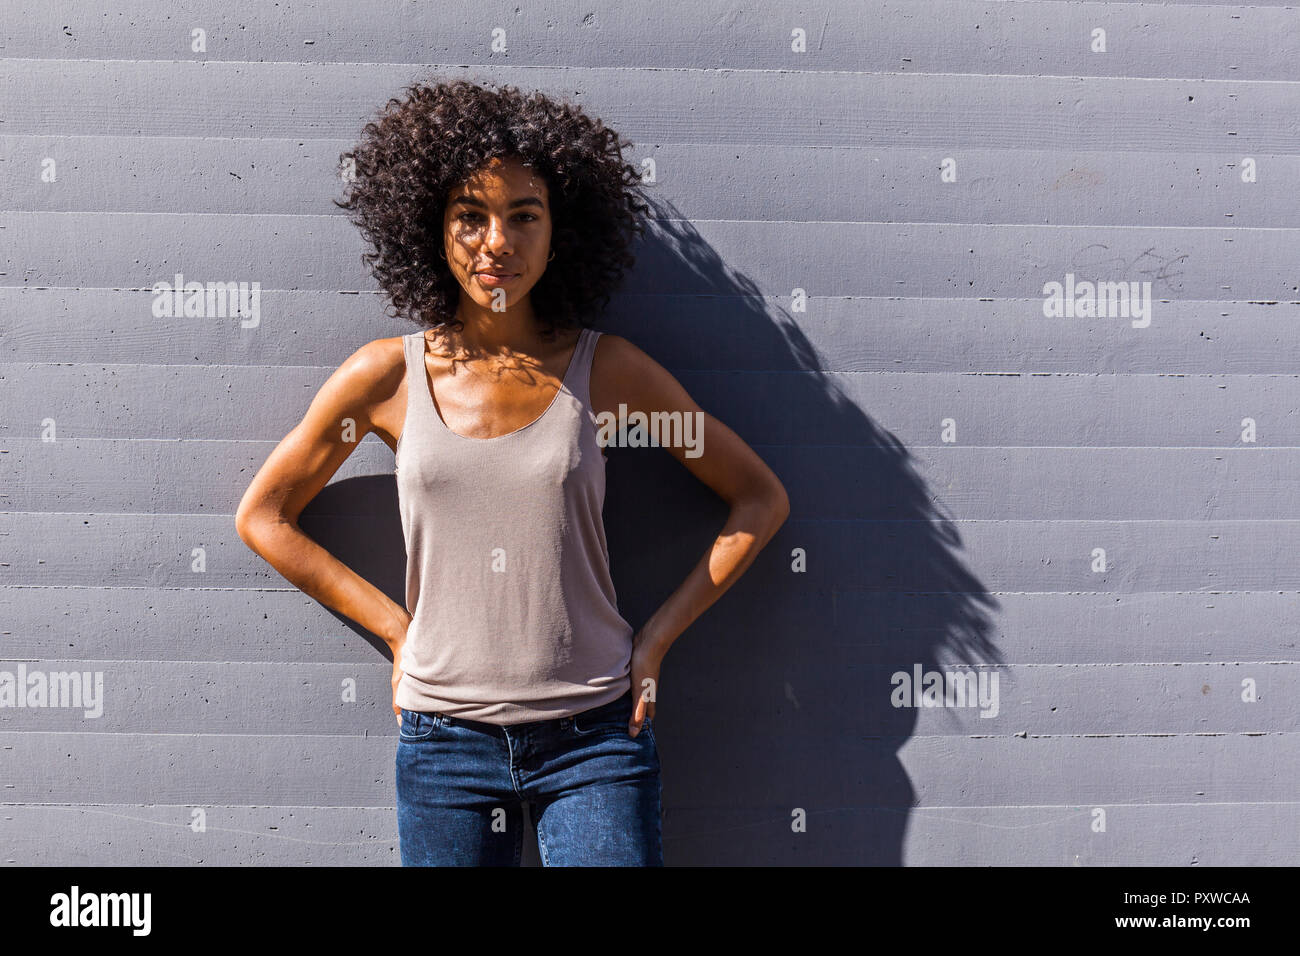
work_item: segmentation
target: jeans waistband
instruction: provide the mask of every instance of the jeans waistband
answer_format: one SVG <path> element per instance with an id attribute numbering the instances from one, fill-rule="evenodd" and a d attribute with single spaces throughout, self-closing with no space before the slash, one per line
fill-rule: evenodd
<path id="1" fill-rule="evenodd" d="M 526 722 L 503 726 L 444 714 L 439 712 L 432 715 L 438 726 L 459 726 L 499 735 L 506 729 L 516 732 L 526 729 L 541 729 L 564 730 L 568 728 L 575 716 L 583 715 L 599 718 L 625 713 L 630 716 L 633 710 L 632 692 L 630 687 L 623 695 L 605 704 L 569 716 Z"/>

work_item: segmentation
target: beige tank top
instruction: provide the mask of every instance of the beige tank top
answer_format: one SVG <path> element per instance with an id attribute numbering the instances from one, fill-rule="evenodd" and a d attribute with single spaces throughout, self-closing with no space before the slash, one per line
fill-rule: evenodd
<path id="1" fill-rule="evenodd" d="M 606 470 L 589 393 L 591 363 L 599 333 L 583 328 L 560 388 L 543 415 L 516 431 L 490 439 L 471 439 L 450 431 L 437 412 L 426 378 L 424 332 L 406 334 L 407 411 L 395 458 L 400 516 L 407 550 L 406 605 L 413 617 L 404 644 L 396 701 L 399 707 L 502 725 L 567 716 L 611 702 L 629 690 L 632 628 L 618 611 L 602 517 Z"/>

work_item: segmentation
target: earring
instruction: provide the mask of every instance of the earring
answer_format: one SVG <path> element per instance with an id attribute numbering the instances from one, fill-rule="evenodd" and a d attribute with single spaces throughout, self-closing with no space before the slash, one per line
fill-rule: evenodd
<path id="1" fill-rule="evenodd" d="M 548 262 L 552 261 L 555 257 L 555 252 L 553 249 L 547 261 Z"/>
<path id="2" fill-rule="evenodd" d="M 447 261 L 446 259 L 445 252 L 441 250 L 440 250 L 438 254 L 439 258 L 443 260 L 443 261 Z"/>

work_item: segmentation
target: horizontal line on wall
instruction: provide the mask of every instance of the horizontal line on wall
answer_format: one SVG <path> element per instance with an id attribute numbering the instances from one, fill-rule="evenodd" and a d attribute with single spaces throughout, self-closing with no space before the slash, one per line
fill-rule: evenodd
<path id="1" fill-rule="evenodd" d="M 26 140 L 123 140 L 137 141 L 156 140 L 165 142 L 190 140 L 201 141 L 263 143 L 327 143 L 354 144 L 355 137 L 333 136 L 222 136 L 187 134 L 165 135 L 158 134 L 108 133 L 62 133 L 52 132 L 0 133 L 0 139 Z M 733 149 L 738 146 L 766 151 L 781 150 L 813 150 L 932 154 L 939 151 L 939 147 L 898 144 L 874 145 L 800 143 L 747 143 L 732 141 L 698 141 L 658 139 L 635 144 L 641 146 Z M 962 151 L 1027 154 L 1059 155 L 1066 152 L 1072 155 L 1113 154 L 1115 150 L 1092 149 L 1088 150 L 1010 146 L 989 144 L 976 147 L 963 147 Z M 1185 158 L 1192 156 L 1240 155 L 1240 151 L 1208 146 L 1195 151 L 1180 148 L 1127 150 L 1121 152 Z M 1300 154 L 1293 152 L 1273 152 L 1254 150 L 1249 155 L 1300 161 Z"/>
<path id="2" fill-rule="evenodd" d="M 841 295 L 812 295 L 807 296 L 809 300 L 868 300 L 914 302 L 981 302 L 988 303 L 1015 302 L 1042 303 L 1042 296 L 914 296 L 853 294 Z M 615 297 L 656 299 L 687 298 L 710 299 L 772 300 L 783 301 L 790 296 L 742 294 L 738 295 L 696 292 L 640 293 L 632 292 L 618 292 Z M 0 284 L 0 292 L 12 291 L 95 292 L 130 292 L 151 293 L 151 287 L 114 286 L 110 287 L 77 286 L 7 285 Z M 1153 297 L 1153 301 L 1164 303 L 1219 305 L 1300 305 L 1300 300 L 1259 300 L 1183 298 L 1173 299 Z M 382 289 L 309 289 L 263 288 L 262 292 L 290 295 L 370 295 L 378 297 L 386 294 Z"/>
<path id="3" fill-rule="evenodd" d="M 247 805 L 237 804 L 191 802 L 179 804 L 155 803 L 146 804 L 43 802 L 0 802 L 0 808 L 14 808 L 92 810 L 97 808 L 132 809 L 140 810 L 201 807 L 212 809 L 280 810 L 284 809 L 342 811 L 351 810 L 393 810 L 393 805 L 349 805 L 251 804 Z M 941 806 L 874 806 L 870 805 L 826 808 L 815 812 L 822 813 L 843 810 L 877 809 L 884 810 L 906 809 L 916 811 L 1059 809 L 1080 809 L 1080 804 L 977 805 L 979 804 Z M 1168 807 L 1300 806 L 1300 801 L 1243 801 L 1163 802 L 1085 804 L 1127 808 Z M 683 810 L 695 809 L 690 806 L 682 806 Z M 141 817 L 141 822 L 153 822 Z"/>
<path id="4" fill-rule="evenodd" d="M 238 809 L 271 810 L 289 809 L 304 810 L 393 810 L 393 805 L 369 806 L 270 804 L 263 803 L 248 805 L 218 804 L 197 802 L 178 804 L 121 804 L 38 802 L 0 802 L 0 808 L 64 809 L 93 811 L 97 808 L 114 808 L 147 810 L 154 809 L 201 807 L 207 809 Z M 162 822 L 148 819 L 132 817 L 140 822 Z M 275 836 L 270 832 L 254 831 L 259 835 Z M 182 825 L 189 829 L 189 822 Z"/>
<path id="5" fill-rule="evenodd" d="M 1031 524 L 1080 524 L 1089 523 L 1109 525 L 1166 523 L 1190 525 L 1247 524 L 1276 525 L 1286 523 L 1300 523 L 1300 518 L 1152 518 L 1114 519 L 1058 518 L 950 518 L 946 517 L 893 519 L 875 518 L 800 518 L 791 516 L 786 525 L 841 524 L 878 525 L 883 524 L 925 524 L 978 525 L 1022 523 Z M 222 512 L 182 513 L 148 512 L 0 511 L 0 517 L 68 517 L 81 516 L 97 518 L 122 517 L 156 518 L 160 517 L 211 518 L 234 520 L 234 515 Z M 360 518 L 369 516 L 362 513 L 312 515 L 312 521 L 331 518 Z M 964 592 L 933 592 L 938 593 L 968 593 Z"/>
<path id="6" fill-rule="evenodd" d="M 974 740 L 1122 738 L 1259 737 L 1288 737 L 1300 735 L 1300 731 L 1260 730 L 1256 731 L 1143 732 L 1081 733 L 1050 734 L 1014 732 L 975 735 L 967 733 L 941 734 L 925 734 L 905 733 L 885 735 L 851 734 L 854 739 L 880 741 L 942 740 L 955 739 Z M 24 730 L 7 730 L 0 727 L 0 737 L 5 735 L 24 736 L 47 735 L 89 737 L 99 738 L 136 737 L 227 738 L 231 739 L 244 738 L 347 738 L 397 741 L 398 734 L 384 735 L 365 733 L 318 733 L 314 734 L 292 733 L 238 733 L 143 731 L 67 731 L 30 729 Z M 918 711 L 923 708 L 907 708 Z"/>
<path id="7" fill-rule="evenodd" d="M 1058 371 L 920 371 L 904 369 L 874 369 L 852 370 L 806 368 L 802 369 L 744 369 L 736 368 L 714 369 L 664 366 L 671 372 L 681 375 L 720 374 L 736 375 L 845 376 L 926 376 L 1032 378 L 1138 378 L 1227 379 L 1238 380 L 1300 377 L 1300 372 L 1184 372 L 1174 371 L 1152 372 Z M 338 366 L 285 364 L 265 365 L 209 363 L 160 363 L 78 361 L 74 362 L 0 362 L 0 372 L 9 367 L 26 369 L 67 367 L 164 369 L 173 368 L 202 370 L 249 369 L 299 370 L 304 369 L 333 372 Z M 980 446 L 985 447 L 1203 447 L 1197 446 Z M 142 439 L 112 439 L 113 440 L 233 440 L 227 439 Z M 911 445 L 907 447 L 944 447 Z M 788 447 L 821 447 L 797 445 Z"/>
<path id="8" fill-rule="evenodd" d="M 960 737 L 970 740 L 1003 740 L 1011 738 L 1024 739 L 1085 739 L 1132 738 L 1239 737 L 1270 737 L 1299 735 L 1299 731 L 1261 730 L 1248 731 L 1218 731 L 1172 732 L 1149 731 L 1135 732 L 1067 733 L 1061 734 L 1017 732 L 994 734 L 910 734 L 888 735 L 856 735 L 863 739 L 893 739 L 897 737 L 905 739 L 946 739 Z M 946 709 L 937 707 L 932 709 Z"/>
<path id="9" fill-rule="evenodd" d="M 1225 225 L 1218 226 L 1196 225 L 1108 224 L 1000 222 L 996 223 L 953 221 L 836 220 L 675 218 L 662 217 L 648 220 L 652 222 L 699 224 L 829 225 L 948 226 L 1006 229 L 1030 228 L 1118 230 L 1122 229 L 1243 232 L 1248 231 L 1300 232 L 1300 227 L 1276 227 Z M 347 216 L 344 210 L 334 213 L 175 212 L 166 211 L 46 210 L 3 209 L 0 214 L 55 216 L 166 216 L 186 218 L 206 217 L 287 219 L 292 218 L 327 219 L 342 219 Z"/>
<path id="10" fill-rule="evenodd" d="M 938 445 L 907 444 L 908 451 L 961 450 L 993 451 L 1027 449 L 1049 451 L 1073 450 L 1082 451 L 1122 450 L 1127 451 L 1191 451 L 1257 453 L 1265 451 L 1300 451 L 1300 446 L 1281 445 L 1231 446 L 1198 445 L 1192 446 L 1147 445 L 1137 446 L 1093 445 L 1082 446 L 942 444 Z M 91 436 L 64 436 L 58 441 L 139 443 L 152 442 L 173 444 L 186 443 L 211 443 L 259 445 L 277 445 L 283 439 L 213 439 L 191 438 L 103 438 Z M 859 444 L 777 444 L 753 442 L 751 448 L 808 450 L 852 448 L 873 451 L 879 446 Z M 0 436 L 0 441 L 46 444 L 40 438 L 9 434 Z M 0 510 L 0 514 L 63 514 L 69 512 L 9 512 Z M 955 374 L 951 373 L 853 373 L 858 374 Z M 387 447 L 376 434 L 371 444 Z M 894 449 L 883 449 L 892 454 Z"/>
<path id="11" fill-rule="evenodd" d="M 198 658 L 166 659 L 119 659 L 24 657 L 6 658 L 0 657 L 0 665 L 27 663 L 60 665 L 67 664 L 113 664 L 134 665 L 173 664 L 218 666 L 237 665 L 253 665 L 271 667 L 363 667 L 392 666 L 388 660 L 369 661 L 342 660 L 338 661 L 307 661 L 283 659 L 263 660 L 202 659 Z M 1109 668 L 1193 666 L 1300 666 L 1300 660 L 1206 660 L 1177 661 L 1053 662 L 1021 663 L 1014 662 L 982 663 L 959 661 L 935 661 L 926 665 L 934 669 L 957 668 L 979 669 L 984 668 L 1008 669 L 1051 668 L 1059 669 L 1103 667 Z M 871 647 L 884 646 L 882 642 L 870 643 L 835 642 L 829 647 Z"/>
<path id="12" fill-rule="evenodd" d="M 1203 802 L 1120 803 L 1107 802 L 1087 805 L 1094 806 L 1139 808 L 1146 807 L 1264 806 L 1300 806 L 1300 801 L 1209 801 Z M 945 806 L 918 806 L 908 807 L 913 811 L 983 809 L 1077 809 L 1080 805 L 967 805 Z M 1014 0 L 1004 0 L 1004 2 L 1014 2 Z"/>
<path id="13" fill-rule="evenodd" d="M 315 840 L 269 830 L 250 830 L 232 827 L 205 824 L 205 832 L 230 833 L 269 838 L 307 845 L 329 847 L 368 846 L 379 845 L 398 840 L 397 834 L 386 837 L 377 836 L 369 840 L 351 841 Z M 11 804 L 1 806 L 24 807 L 46 807 L 81 811 L 158 826 L 190 830 L 192 825 L 187 821 L 172 822 L 146 817 L 131 816 L 124 813 L 114 813 L 104 809 L 93 809 L 94 806 L 124 806 L 118 805 Z M 196 803 L 190 806 L 216 809 L 216 805 L 207 805 Z M 393 808 L 340 808 L 345 809 L 391 809 Z M 185 858 L 185 854 L 169 853 L 174 856 Z M 202 863 L 203 859 L 193 859 L 193 863 Z M 224 805 L 221 809 L 233 809 Z"/>
<path id="14" fill-rule="evenodd" d="M 834 590 L 840 594 L 866 593 L 883 595 L 948 596 L 1041 596 L 1056 595 L 1110 597 L 1122 596 L 1131 600 L 1147 596 L 1174 595 L 1193 595 L 1203 597 L 1264 594 L 1277 595 L 1300 595 L 1300 591 L 1273 588 L 1244 590 L 1146 591 L 1125 592 L 1072 590 L 1064 591 L 1023 591 L 991 590 L 975 591 L 875 590 L 834 585 L 820 586 L 822 590 Z M 116 591 L 140 590 L 153 592 L 160 591 L 192 592 L 205 591 L 238 593 L 247 592 L 289 594 L 307 596 L 301 589 L 293 587 L 177 587 L 134 585 L 84 585 L 0 584 L 0 593 L 27 589 Z"/>
<path id="15" fill-rule="evenodd" d="M 1153 82 L 1299 85 L 1300 80 L 1184 77 L 1153 77 L 1040 73 L 1036 74 L 929 72 L 925 71 L 845 70 L 841 69 L 809 70 L 780 68 L 625 66 L 592 66 L 569 64 L 564 67 L 571 72 L 602 73 L 755 74 L 806 76 L 878 76 L 1038 80 L 1047 79 L 1071 79 L 1095 82 Z M 419 67 L 426 70 L 491 69 L 502 65 L 489 60 L 465 63 L 432 63 L 412 61 L 276 60 L 243 61 L 239 60 L 159 58 L 155 59 L 4 57 L 0 63 L 33 62 L 47 64 L 66 63 L 212 65 L 251 66 L 360 67 L 399 68 Z M 512 63 L 508 67 L 513 70 L 555 71 L 556 65 L 552 63 L 536 64 Z"/>
<path id="16" fill-rule="evenodd" d="M 1095 806 L 1134 808 L 1181 807 L 1300 806 L 1300 801 L 1206 801 L 1202 802 L 1171 802 L 1125 803 L 1105 802 L 1063 805 L 982 805 L 928 806 L 856 806 L 819 809 L 817 813 L 834 812 L 840 810 L 907 810 L 911 812 L 969 810 L 1076 809 Z M 179 808 L 278 810 L 283 809 L 308 810 L 380 810 L 393 811 L 393 805 L 324 805 L 272 804 L 263 803 L 247 805 L 194 802 L 178 804 L 155 803 L 147 804 L 123 804 L 40 802 L 0 802 L 0 808 L 14 808 L 90 810 L 97 808 L 116 808 L 141 810 Z M 683 805 L 682 811 L 695 808 Z M 140 822 L 153 822 L 144 817 Z"/>
<path id="17" fill-rule="evenodd" d="M 1118 808 L 1206 807 L 1211 806 L 1237 807 L 1254 805 L 1267 806 L 1277 805 L 1290 806 L 1295 802 L 1287 801 L 1247 803 L 1226 802 L 1188 803 L 1117 803 L 1099 801 L 1083 805 L 962 805 L 946 807 L 896 806 L 873 806 L 867 805 L 836 807 L 809 810 L 809 817 L 841 812 L 878 812 L 895 813 L 905 817 L 920 810 L 958 811 L 965 810 L 989 810 L 1060 809 L 1077 811 L 1070 816 L 1087 816 L 1093 807 Z M 696 840 L 703 836 L 753 829 L 779 822 L 789 822 L 783 815 L 728 827 L 713 828 L 703 831 L 664 835 L 664 843 Z M 1059 825 L 1060 818 L 1011 827 L 974 820 L 953 818 L 947 821 L 965 826 L 991 830 L 1016 831 Z M 689 811 L 697 807 L 685 806 L 678 809 Z M 1006 866 L 1015 866 L 1015 863 L 1002 863 Z"/>

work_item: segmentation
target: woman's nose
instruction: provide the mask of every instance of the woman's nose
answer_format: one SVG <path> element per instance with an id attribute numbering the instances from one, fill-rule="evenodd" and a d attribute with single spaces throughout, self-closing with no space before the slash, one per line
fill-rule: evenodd
<path id="1" fill-rule="evenodd" d="M 487 234 L 485 238 L 485 243 L 489 248 L 497 249 L 508 243 L 508 237 L 502 224 L 493 221 L 489 225 Z"/>

